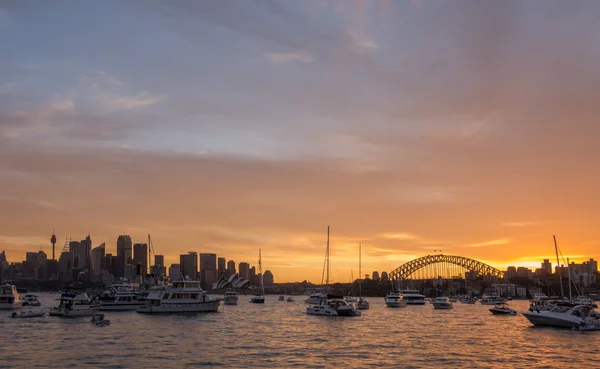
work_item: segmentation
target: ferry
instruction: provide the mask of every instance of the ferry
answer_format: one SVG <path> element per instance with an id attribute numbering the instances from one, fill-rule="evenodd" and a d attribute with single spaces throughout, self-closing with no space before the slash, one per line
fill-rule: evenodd
<path id="1" fill-rule="evenodd" d="M 13 285 L 8 284 L 0 286 L 0 309 L 16 309 L 21 307 L 23 302 L 20 297 L 15 286 Z"/>
<path id="2" fill-rule="evenodd" d="M 402 299 L 405 300 L 408 305 L 425 305 L 426 301 L 425 300 L 425 296 L 420 294 L 418 290 L 410 289 L 405 289 L 401 291 L 401 293 Z"/>
<path id="3" fill-rule="evenodd" d="M 206 293 L 200 286 L 200 282 L 187 279 L 186 280 L 174 281 L 172 286 L 157 286 L 151 288 L 144 305 L 140 306 L 137 313 L 173 313 L 196 312 L 217 312 L 220 305 L 221 300 L 209 297 Z"/>

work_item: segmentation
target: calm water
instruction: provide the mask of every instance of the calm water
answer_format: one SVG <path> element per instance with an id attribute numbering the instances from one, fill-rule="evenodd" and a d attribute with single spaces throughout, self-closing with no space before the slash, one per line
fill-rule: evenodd
<path id="1" fill-rule="evenodd" d="M 533 328 L 523 316 L 492 316 L 487 306 L 454 304 L 454 310 L 434 310 L 431 304 L 395 309 L 386 308 L 382 298 L 370 298 L 371 309 L 364 311 L 362 317 L 331 318 L 305 315 L 304 297 L 296 296 L 293 303 L 277 301 L 277 296 L 269 296 L 264 306 L 247 303 L 249 297 L 241 296 L 239 306 L 221 306 L 219 313 L 152 316 L 129 312 L 106 312 L 106 318 L 112 320 L 109 327 L 92 326 L 87 318 L 67 319 L 56 317 L 25 319 L 12 319 L 9 311 L 0 311 L 0 367 L 102 367 L 121 368 L 134 367 L 157 368 L 193 366 L 221 366 L 239 368 L 272 367 L 348 367 L 365 368 L 382 367 L 429 368 L 433 366 L 460 367 L 542 367 L 579 368 L 600 366 L 600 332 L 580 332 L 547 328 Z M 44 307 L 54 306 L 57 295 L 39 294 Z M 510 304 L 519 311 L 527 310 L 527 302 L 517 301 Z"/>

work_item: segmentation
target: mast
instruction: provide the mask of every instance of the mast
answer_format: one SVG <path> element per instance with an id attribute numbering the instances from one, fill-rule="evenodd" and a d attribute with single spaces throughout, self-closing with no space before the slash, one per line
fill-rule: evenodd
<path id="1" fill-rule="evenodd" d="M 572 301 L 572 294 L 571 283 L 571 279 L 570 264 L 568 256 L 567 258 L 568 275 L 569 291 L 569 300 Z"/>
<path id="2" fill-rule="evenodd" d="M 359 241 L 359 281 L 358 279 L 359 285 L 359 297 L 362 298 L 361 282 L 362 282 L 361 275 L 362 277 L 361 270 L 361 244 Z"/>
<path id="3" fill-rule="evenodd" d="M 259 268 L 259 272 L 261 276 L 260 284 L 261 284 L 262 295 L 264 296 L 264 282 L 262 270 L 261 252 L 261 250 L 259 247 L 259 263 L 258 261 Z"/>
<path id="4" fill-rule="evenodd" d="M 326 257 L 326 293 L 328 293 L 329 278 L 330 268 L 330 226 L 328 226 L 327 231 L 327 236 Z"/>
<path id="5" fill-rule="evenodd" d="M 558 248 L 557 244 L 556 237 L 554 234 L 553 237 L 555 248 L 556 255 L 557 261 L 557 265 L 559 280 L 561 292 L 561 298 L 564 298 L 564 292 L 562 282 L 561 270 L 559 258 L 558 253 Z"/>

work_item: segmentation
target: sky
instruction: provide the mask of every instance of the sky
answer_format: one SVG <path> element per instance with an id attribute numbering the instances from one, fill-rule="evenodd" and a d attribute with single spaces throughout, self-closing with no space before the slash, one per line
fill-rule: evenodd
<path id="1" fill-rule="evenodd" d="M 272 271 L 276 281 L 321 281 L 327 226 L 331 226 L 332 280 L 346 282 L 358 274 L 358 243 L 362 244 L 363 273 L 392 270 L 405 262 L 435 252 L 470 257 L 500 268 L 510 265 L 535 266 L 554 255 L 552 235 L 556 235 L 562 253 L 577 261 L 600 257 L 597 225 L 600 206 L 600 92 L 600 1 L 485 1 L 384 1 L 347 0 L 265 1 L 140 1 L 58 1 L 0 0 L 0 250 L 6 250 L 9 261 L 22 261 L 26 251 L 51 250 L 49 239 L 55 229 L 60 250 L 67 236 L 79 241 L 90 233 L 95 246 L 103 241 L 114 252 L 118 234 L 130 234 L 135 242 L 144 242 L 150 233 L 156 253 L 165 255 L 167 264 L 178 262 L 180 253 L 207 252 L 233 260 L 256 263 L 261 247 L 264 268 Z"/>

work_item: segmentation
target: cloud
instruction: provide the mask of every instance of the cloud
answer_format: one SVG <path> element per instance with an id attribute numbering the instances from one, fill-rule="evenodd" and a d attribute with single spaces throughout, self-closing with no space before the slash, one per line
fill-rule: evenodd
<path id="1" fill-rule="evenodd" d="M 473 243 L 466 246 L 468 247 L 476 248 L 481 247 L 496 246 L 508 244 L 512 242 L 512 238 L 503 238 L 501 239 L 496 239 L 488 241 L 477 243 Z"/>
<path id="2" fill-rule="evenodd" d="M 91 73 L 85 75 L 79 78 L 79 83 L 84 87 L 92 89 L 108 88 L 115 87 L 123 86 L 124 82 L 117 77 L 106 72 L 102 70 L 98 70 Z"/>
<path id="3" fill-rule="evenodd" d="M 167 97 L 163 95 L 152 95 L 147 92 L 143 92 L 136 95 L 130 96 L 110 96 L 106 98 L 105 103 L 107 108 L 112 109 L 136 109 L 151 106 L 160 102 Z"/>
<path id="4" fill-rule="evenodd" d="M 309 53 L 303 52 L 293 52 L 281 53 L 269 52 L 264 55 L 266 59 L 269 63 L 275 64 L 279 64 L 291 62 L 309 63 L 313 63 L 315 61 L 315 57 Z"/>

